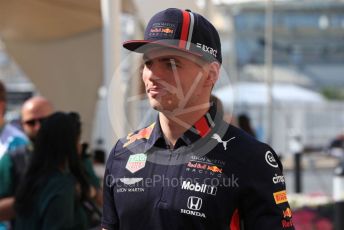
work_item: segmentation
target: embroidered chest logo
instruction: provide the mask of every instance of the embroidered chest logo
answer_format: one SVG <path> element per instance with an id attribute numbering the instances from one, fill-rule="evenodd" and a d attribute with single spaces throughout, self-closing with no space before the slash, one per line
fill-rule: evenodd
<path id="1" fill-rule="evenodd" d="M 194 173 L 205 174 L 212 176 L 213 175 L 220 177 L 222 177 L 223 169 L 223 168 L 226 164 L 226 162 L 222 160 L 218 159 L 210 159 L 205 157 L 191 156 L 190 160 L 186 165 L 186 171 Z"/>
<path id="2" fill-rule="evenodd" d="M 199 197 L 193 196 L 189 196 L 187 202 L 187 208 L 189 209 L 182 209 L 181 208 L 180 213 L 190 215 L 199 217 L 203 218 L 207 218 L 206 217 L 205 213 L 201 212 L 199 212 L 202 207 L 202 203 L 203 203 L 202 199 Z"/>
<path id="3" fill-rule="evenodd" d="M 224 150 L 227 150 L 227 143 L 232 140 L 236 138 L 237 137 L 233 137 L 226 141 L 223 141 L 220 136 L 220 134 L 219 136 L 216 132 L 215 134 L 213 134 L 212 138 L 218 141 L 218 142 L 223 144 Z"/>
<path id="4" fill-rule="evenodd" d="M 135 154 L 130 156 L 128 160 L 126 165 L 126 169 L 130 171 L 132 173 L 134 173 L 145 167 L 146 162 L 147 158 L 146 154 L 142 153 L 138 153 L 140 154 Z"/>
<path id="5" fill-rule="evenodd" d="M 123 184 L 128 185 L 133 185 L 143 180 L 143 178 L 121 178 L 119 179 Z"/>

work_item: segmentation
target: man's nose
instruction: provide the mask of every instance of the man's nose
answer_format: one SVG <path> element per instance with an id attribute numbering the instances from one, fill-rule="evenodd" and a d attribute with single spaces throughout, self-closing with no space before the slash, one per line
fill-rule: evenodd
<path id="1" fill-rule="evenodd" d="M 164 78 L 164 73 L 165 71 L 160 64 L 156 63 L 155 63 L 153 64 L 152 64 L 148 70 L 147 76 L 149 80 L 159 80 Z"/>

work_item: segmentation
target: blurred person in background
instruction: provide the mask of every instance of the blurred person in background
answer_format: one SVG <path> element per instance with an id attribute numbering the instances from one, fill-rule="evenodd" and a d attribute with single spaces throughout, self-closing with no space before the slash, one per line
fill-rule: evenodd
<path id="1" fill-rule="evenodd" d="M 0 220 L 9 220 L 11 213 L 6 209 L 11 202 L 11 200 L 4 199 L 6 200 L 1 199 L 1 198 L 10 194 L 4 191 L 7 185 L 11 183 L 8 179 L 9 178 L 10 170 L 3 169 L 8 167 L 2 167 L 2 164 L 7 164 L 10 160 L 10 155 L 6 153 L 10 151 L 16 151 L 24 148 L 28 144 L 28 140 L 24 133 L 17 128 L 15 126 L 5 122 L 4 116 L 6 111 L 6 90 L 4 85 L 0 80 L 0 217 L 1 216 Z M 0 230 L 7 229 L 9 228 L 9 222 L 0 222 Z"/>
<path id="2" fill-rule="evenodd" d="M 251 125 L 251 122 L 249 117 L 247 116 L 249 115 L 244 114 L 240 114 L 238 117 L 238 126 L 247 133 L 251 135 L 252 137 L 256 137 L 256 135 Z"/>
<path id="3" fill-rule="evenodd" d="M 88 227 L 99 227 L 101 219 L 101 212 L 100 208 L 102 205 L 102 191 L 99 178 L 95 174 L 91 157 L 87 150 L 89 145 L 86 143 L 81 143 L 81 139 L 82 127 L 81 119 L 79 114 L 75 112 L 72 112 L 68 114 L 73 119 L 73 123 L 77 131 L 78 141 L 77 147 L 78 153 L 82 168 L 86 176 L 86 178 L 90 188 L 90 192 L 88 197 L 89 199 L 82 200 L 82 206 L 85 210 L 88 222 Z"/>
<path id="4" fill-rule="evenodd" d="M 83 142 L 84 143 L 80 143 L 81 148 L 80 146 L 79 156 L 81 159 L 82 164 L 85 169 L 89 181 L 92 186 L 96 189 L 95 192 L 96 192 L 94 197 L 96 202 L 98 205 L 102 205 L 102 195 L 100 181 L 96 174 L 94 170 L 92 158 L 91 154 L 88 150 L 88 148 L 89 148 L 87 143 Z"/>
<path id="5" fill-rule="evenodd" d="M 341 159 L 344 160 L 344 133 L 342 133 L 338 135 L 332 140 L 331 141 L 328 147 L 328 151 L 327 151 L 330 156 L 333 156 Z"/>
<path id="6" fill-rule="evenodd" d="M 39 96 L 36 96 L 31 98 L 24 102 L 21 112 L 21 121 L 23 129 L 25 133 L 29 138 L 33 143 L 35 139 L 40 128 L 41 122 L 48 116 L 53 113 L 54 109 L 50 101 L 43 97 Z"/>
<path id="7" fill-rule="evenodd" d="M 6 90 L 4 85 L 0 80 L 0 159 L 2 158 L 9 149 L 14 149 L 21 146 L 26 144 L 27 142 L 27 138 L 23 132 L 14 126 L 10 124 L 5 122 L 5 118 L 4 118 L 6 110 Z"/>
<path id="8" fill-rule="evenodd" d="M 35 96 L 24 102 L 21 111 L 21 123 L 25 134 L 29 137 L 29 141 L 27 141 L 19 148 L 10 148 L 4 156 L 0 160 L 0 220 L 13 220 L 15 215 L 14 210 L 14 195 L 27 167 L 30 155 L 33 149 L 33 142 L 36 137 L 42 121 L 53 112 L 53 106 L 48 100 L 40 96 Z"/>
<path id="9" fill-rule="evenodd" d="M 97 164 L 101 164 L 101 165 L 105 164 L 105 161 L 106 153 L 103 147 L 104 142 L 103 142 L 102 138 L 99 138 L 96 142 L 96 146 L 94 150 L 94 163 Z"/>
<path id="10" fill-rule="evenodd" d="M 58 112 L 56 112 L 44 120 L 35 138 L 33 153 L 26 173 L 17 191 L 15 204 L 16 218 L 14 229 L 23 230 L 34 230 L 87 229 L 87 222 L 86 215 L 81 205 L 81 201 L 88 198 L 90 194 L 90 187 L 82 168 L 78 154 L 78 150 L 80 130 L 78 130 L 74 115 Z"/>
<path id="11" fill-rule="evenodd" d="M 26 170 L 29 159 L 33 150 L 33 144 L 36 138 L 38 132 L 41 126 L 41 122 L 54 111 L 52 104 L 46 99 L 40 96 L 36 96 L 29 99 L 23 104 L 21 112 L 21 121 L 23 129 L 31 141 L 23 148 L 18 149 L 15 151 L 10 151 L 7 157 L 0 161 L 0 182 L 2 185 L 0 188 L 0 220 L 12 220 L 13 224 L 15 215 L 14 210 L 14 194 Z M 92 200 L 84 205 L 88 217 L 89 217 L 91 226 L 99 224 L 100 220 L 100 212 L 98 208 L 102 205 L 102 194 L 99 180 L 94 172 L 92 163 L 90 159 L 90 155 L 86 153 L 86 148 L 82 148 L 80 143 L 78 146 L 78 151 L 82 164 L 85 169 L 86 175 L 91 185 L 92 190 L 91 194 Z M 79 115 L 76 113 L 71 113 L 71 116 L 78 131 L 78 137 L 81 138 L 81 124 Z"/>

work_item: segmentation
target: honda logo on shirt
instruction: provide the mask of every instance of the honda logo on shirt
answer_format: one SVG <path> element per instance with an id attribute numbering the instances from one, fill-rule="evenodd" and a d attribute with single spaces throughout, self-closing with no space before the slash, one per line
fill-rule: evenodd
<path id="1" fill-rule="evenodd" d="M 192 196 L 191 195 L 188 199 L 187 207 L 192 210 L 200 210 L 202 205 L 202 199 L 198 197 Z"/>

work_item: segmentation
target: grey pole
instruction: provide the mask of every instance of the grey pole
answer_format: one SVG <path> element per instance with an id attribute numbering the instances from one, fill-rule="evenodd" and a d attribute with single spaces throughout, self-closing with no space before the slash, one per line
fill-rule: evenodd
<path id="1" fill-rule="evenodd" d="M 295 175 L 294 173 L 295 178 L 294 179 L 294 183 L 295 193 L 302 193 L 302 170 L 301 166 L 302 158 L 302 153 L 300 152 L 298 152 L 294 154 L 294 169 Z"/>
<path id="2" fill-rule="evenodd" d="M 274 80 L 273 71 L 273 0 L 268 0 L 267 2 L 266 0 L 265 21 L 265 45 L 266 43 L 265 50 L 265 63 L 266 79 L 268 91 L 268 133 L 267 140 L 268 144 L 272 145 L 273 135 L 273 84 Z"/>

